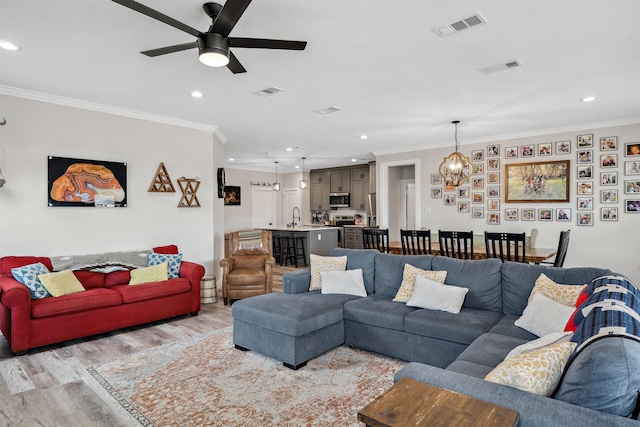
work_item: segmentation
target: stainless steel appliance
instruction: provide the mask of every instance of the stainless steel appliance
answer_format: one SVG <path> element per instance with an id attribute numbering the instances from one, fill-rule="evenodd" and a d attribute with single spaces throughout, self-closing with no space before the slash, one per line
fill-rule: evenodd
<path id="1" fill-rule="evenodd" d="M 350 193 L 346 192 L 342 192 L 340 193 L 330 193 L 329 198 L 329 208 L 346 208 L 350 207 Z"/>
<path id="2" fill-rule="evenodd" d="M 335 227 L 339 227 L 338 234 L 338 247 L 344 247 L 345 237 L 344 232 L 345 234 L 344 225 L 355 225 L 355 220 L 353 216 L 336 216 L 334 219 Z"/>
<path id="3" fill-rule="evenodd" d="M 374 193 L 368 195 L 367 212 L 367 225 L 370 227 L 374 227 L 377 225 L 376 210 L 376 194 Z"/>

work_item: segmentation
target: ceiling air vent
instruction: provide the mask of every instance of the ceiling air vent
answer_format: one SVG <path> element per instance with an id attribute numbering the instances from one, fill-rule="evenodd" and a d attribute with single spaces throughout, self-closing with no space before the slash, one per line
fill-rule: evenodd
<path id="1" fill-rule="evenodd" d="M 339 111 L 341 110 L 341 108 L 334 106 L 329 107 L 324 109 L 314 111 L 315 113 L 323 115 Z"/>
<path id="2" fill-rule="evenodd" d="M 254 93 L 259 96 L 266 97 L 280 92 L 284 90 L 283 89 L 276 87 L 272 86 L 257 92 Z"/>
<path id="3" fill-rule="evenodd" d="M 470 28 L 487 22 L 485 18 L 478 12 L 474 15 L 469 17 L 445 26 L 438 28 L 432 28 L 433 31 L 441 37 L 448 36 L 468 28 Z"/>
<path id="4" fill-rule="evenodd" d="M 522 65 L 519 60 L 515 59 L 507 62 L 479 69 L 480 72 L 484 74 L 488 74 L 509 69 L 512 68 L 519 67 Z"/>

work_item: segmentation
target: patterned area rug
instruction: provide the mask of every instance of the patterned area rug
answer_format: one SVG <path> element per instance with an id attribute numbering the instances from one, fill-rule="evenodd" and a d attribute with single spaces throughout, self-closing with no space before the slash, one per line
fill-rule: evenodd
<path id="1" fill-rule="evenodd" d="M 342 346 L 308 362 L 306 366 L 296 371 L 283 367 L 281 363 L 256 353 L 239 351 L 233 347 L 231 328 L 226 328 L 202 337 L 162 346 L 87 368 L 93 376 L 143 426 L 360 426 L 356 412 L 392 385 L 394 375 L 405 363 L 394 359 Z"/>

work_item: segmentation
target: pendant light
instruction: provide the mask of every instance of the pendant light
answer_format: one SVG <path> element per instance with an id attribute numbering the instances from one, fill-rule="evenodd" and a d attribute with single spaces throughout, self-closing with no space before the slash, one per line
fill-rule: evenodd
<path id="1" fill-rule="evenodd" d="M 443 178 L 446 185 L 451 185 L 456 187 L 466 183 L 469 181 L 471 160 L 459 152 L 459 144 L 457 134 L 458 125 L 460 121 L 456 120 L 451 122 L 455 125 L 455 132 L 454 136 L 455 142 L 455 151 L 446 157 L 440 165 L 439 168 L 439 173 Z"/>
<path id="2" fill-rule="evenodd" d="M 273 162 L 276 164 L 276 178 L 274 183 L 273 184 L 273 190 L 277 192 L 281 191 L 280 190 L 280 184 L 278 181 L 278 161 Z"/>
<path id="3" fill-rule="evenodd" d="M 299 182 L 299 188 L 304 190 L 309 188 L 309 180 L 305 179 L 304 180 L 305 166 L 305 157 L 303 157 L 302 160 L 302 178 Z"/>

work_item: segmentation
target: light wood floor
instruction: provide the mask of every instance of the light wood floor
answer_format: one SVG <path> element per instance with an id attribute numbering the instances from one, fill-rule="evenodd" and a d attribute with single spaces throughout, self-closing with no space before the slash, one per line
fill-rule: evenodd
<path id="1" fill-rule="evenodd" d="M 106 392 L 97 385 L 86 370 L 89 366 L 157 346 L 178 341 L 232 325 L 231 308 L 223 305 L 220 290 L 217 303 L 203 305 L 198 317 L 184 316 L 87 338 L 31 350 L 27 356 L 16 357 L 10 350 L 7 341 L 0 335 L 0 427 L 63 426 L 102 426 L 106 427 L 139 425 L 131 420 L 106 397 Z M 274 275 L 274 292 L 282 291 L 282 274 L 293 269 L 277 266 Z"/>

